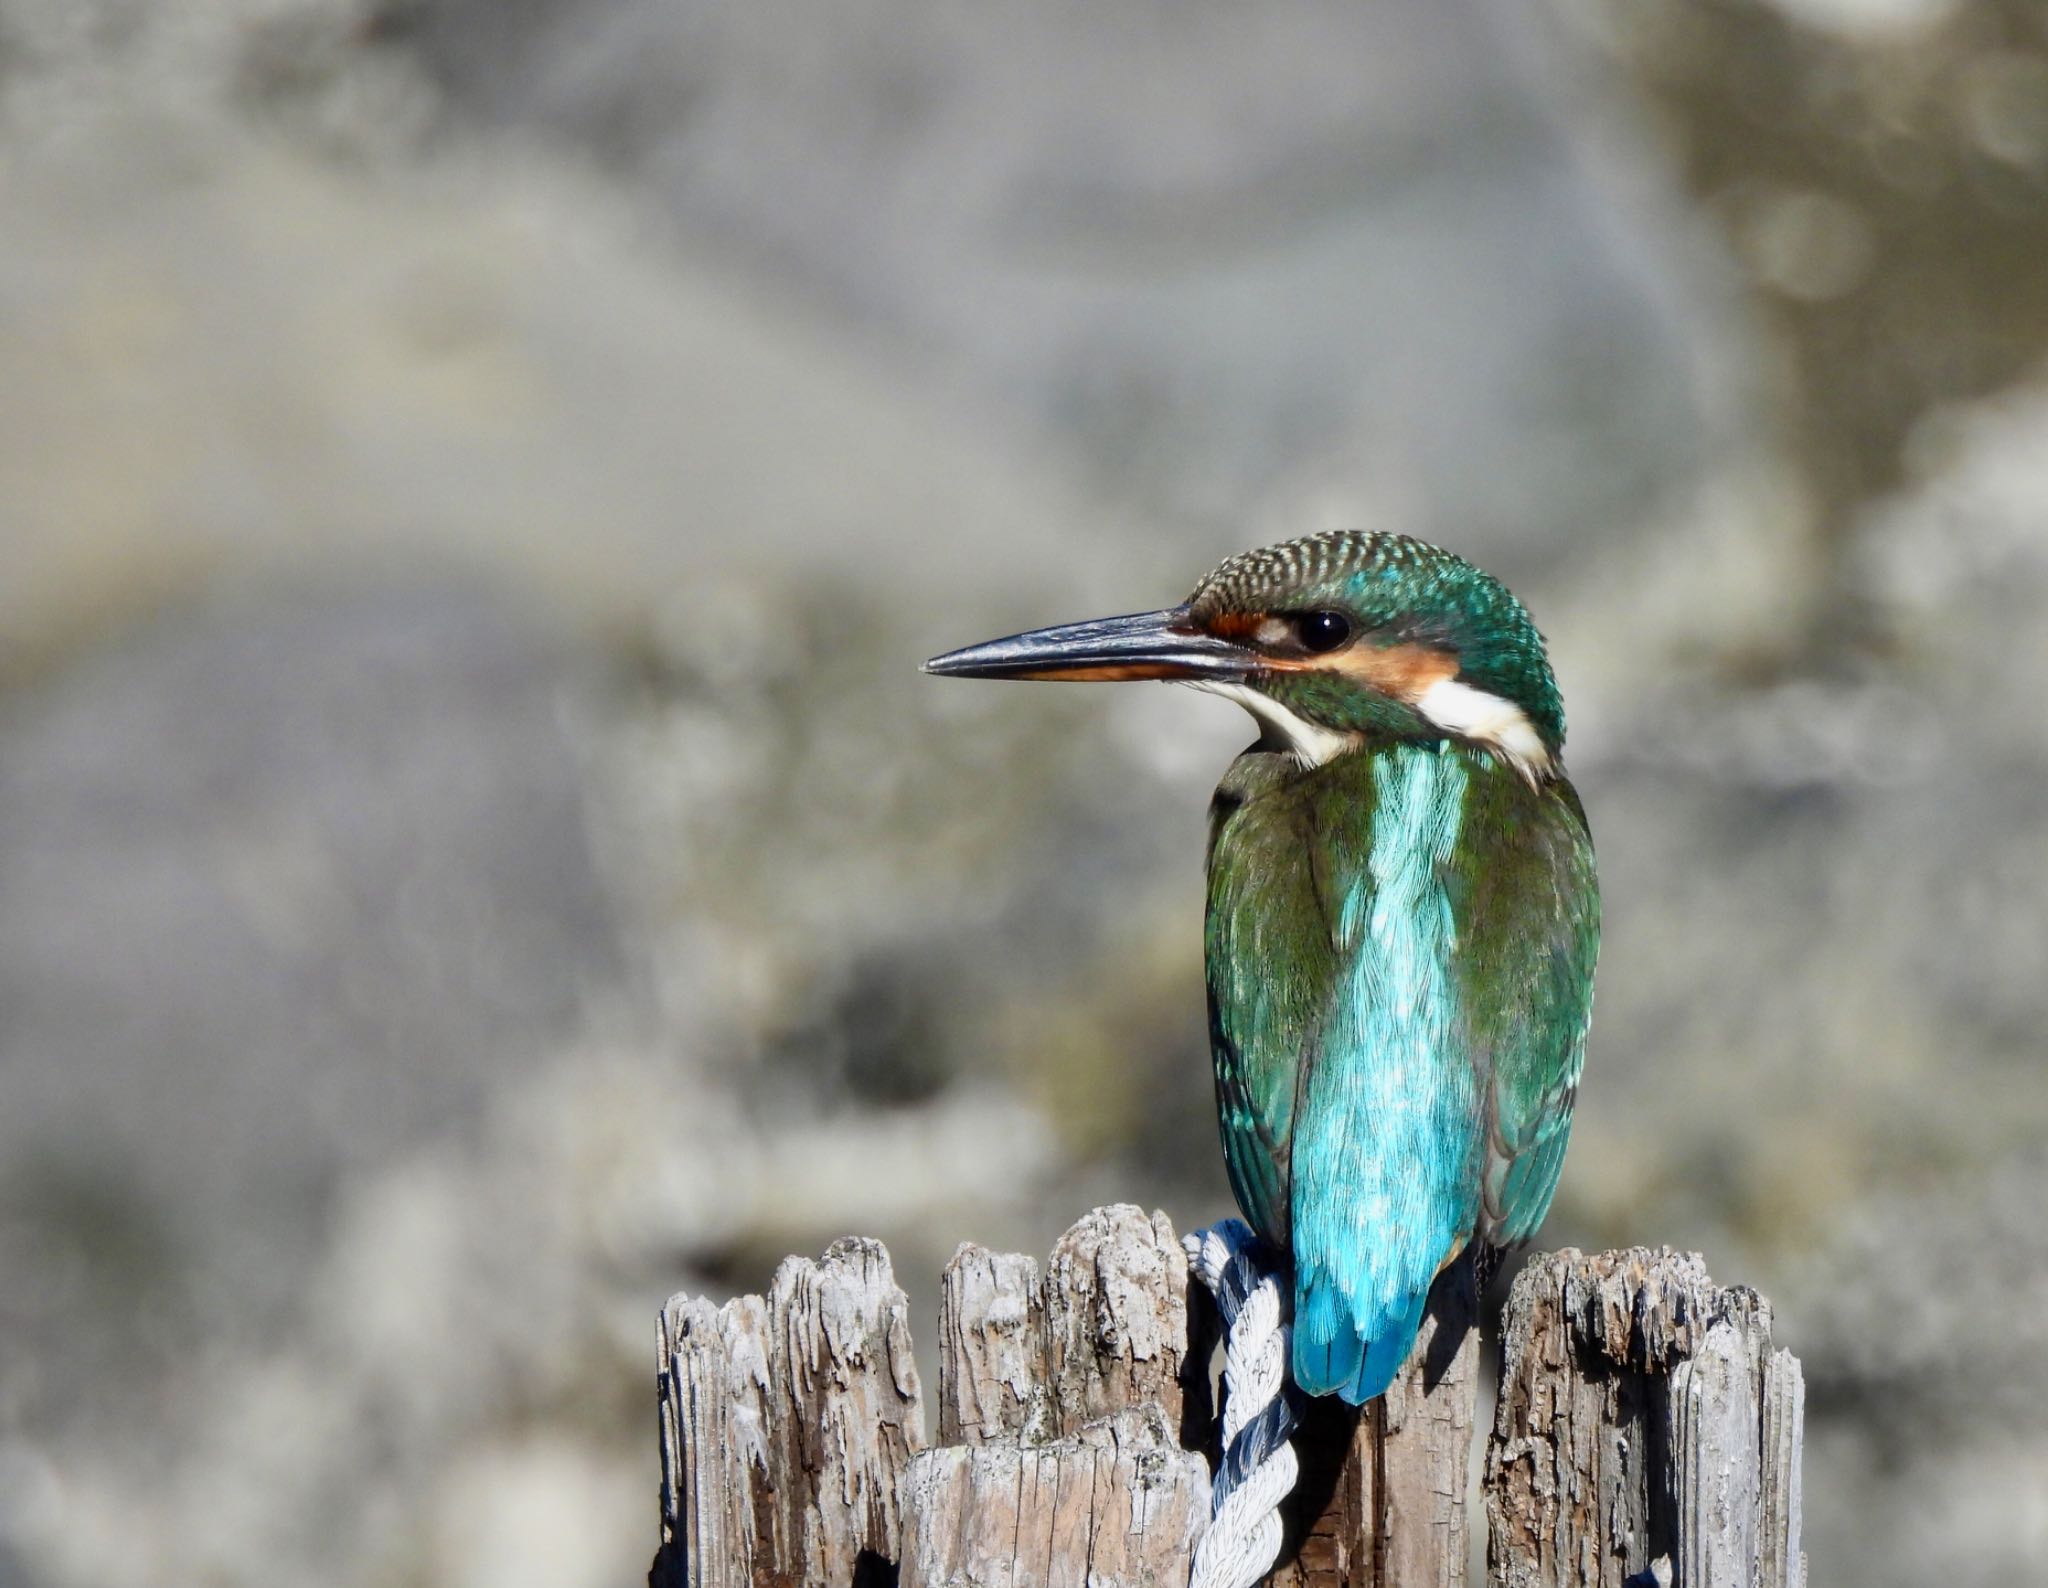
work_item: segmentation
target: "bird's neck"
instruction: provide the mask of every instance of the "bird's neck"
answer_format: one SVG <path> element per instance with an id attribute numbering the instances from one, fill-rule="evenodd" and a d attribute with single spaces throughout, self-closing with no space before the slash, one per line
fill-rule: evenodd
<path id="1" fill-rule="evenodd" d="M 1494 820 L 1468 820 L 1468 811 L 1542 798 L 1498 758 L 1458 744 L 1387 741 L 1308 768 L 1288 754 L 1254 746 L 1239 757 L 1218 787 L 1211 809 L 1211 871 L 1213 879 L 1220 846 L 1227 845 L 1233 860 L 1228 875 L 1279 898 L 1294 886 L 1313 892 L 1337 942 L 1354 940 L 1362 925 L 1347 914 L 1387 889 L 1386 898 L 1422 898 L 1444 873 L 1487 845 Z M 1341 880 L 1346 876 L 1373 884 L 1361 890 Z"/>
<path id="2" fill-rule="evenodd" d="M 1327 679 L 1308 674 L 1283 681 L 1285 690 L 1255 688 L 1243 683 L 1202 680 L 1194 686 L 1241 704 L 1261 726 L 1261 749 L 1288 754 L 1309 771 L 1353 756 L 1377 754 L 1403 744 L 1471 749 L 1509 766 L 1534 787 L 1560 774 L 1551 747 L 1524 712 L 1508 700 L 1450 679 L 1436 680 L 1413 702 L 1348 690 Z"/>
<path id="3" fill-rule="evenodd" d="M 1295 741 L 1268 730 L 1239 760 L 1260 760 L 1267 765 L 1259 780 L 1266 787 L 1301 784 L 1341 797 L 1346 788 L 1365 790 L 1389 767 L 1413 765 L 1448 784 L 1484 786 L 1499 780 L 1513 781 L 1535 792 L 1563 777 L 1562 770 L 1548 761 L 1534 774 L 1527 765 L 1494 746 L 1438 735 L 1392 735 L 1367 731 L 1349 734 L 1325 756 L 1304 755 Z"/>

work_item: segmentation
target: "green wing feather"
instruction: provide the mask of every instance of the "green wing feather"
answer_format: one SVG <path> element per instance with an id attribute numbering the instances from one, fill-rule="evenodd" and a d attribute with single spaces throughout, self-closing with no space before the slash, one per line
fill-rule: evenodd
<path id="1" fill-rule="evenodd" d="M 1291 1222 L 1291 1150 L 1298 1086 L 1326 1014 L 1338 968 L 1329 911 L 1308 858 L 1315 847 L 1299 769 L 1289 756 L 1254 749 L 1239 757 L 1218 789 L 1211 810 L 1206 962 L 1219 1123 L 1227 1171 L 1241 1210 L 1260 1235 L 1282 1251 L 1288 1248 Z"/>
<path id="2" fill-rule="evenodd" d="M 1583 808 L 1570 784 L 1559 780 L 1538 790 L 1496 779 L 1474 785 L 1465 821 L 1475 840 L 1447 883 L 1454 912 L 1466 926 L 1461 936 L 1459 968 L 1471 1061 L 1480 1077 L 1485 1147 L 1476 1234 L 1491 1245 L 1510 1246 L 1528 1240 L 1543 1220 L 1558 1184 L 1583 1064 L 1599 938 L 1599 899 L 1592 847 Z"/>

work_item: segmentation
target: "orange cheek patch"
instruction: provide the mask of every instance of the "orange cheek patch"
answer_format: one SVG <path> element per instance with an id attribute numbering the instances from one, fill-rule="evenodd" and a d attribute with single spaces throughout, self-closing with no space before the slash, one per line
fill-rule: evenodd
<path id="1" fill-rule="evenodd" d="M 1405 644 L 1381 648 L 1360 645 L 1328 655 L 1269 661 L 1266 665 L 1287 670 L 1318 670 L 1338 672 L 1354 678 L 1380 694 L 1411 704 L 1434 684 L 1457 677 L 1460 665 L 1455 653 L 1422 645 Z"/>
<path id="2" fill-rule="evenodd" d="M 1417 699 L 1433 684 L 1454 678 L 1460 670 L 1457 656 L 1450 652 L 1420 645 L 1406 644 L 1380 649 L 1359 648 L 1339 654 L 1334 660 L 1337 668 L 1363 680 L 1382 693 L 1407 702 Z"/>

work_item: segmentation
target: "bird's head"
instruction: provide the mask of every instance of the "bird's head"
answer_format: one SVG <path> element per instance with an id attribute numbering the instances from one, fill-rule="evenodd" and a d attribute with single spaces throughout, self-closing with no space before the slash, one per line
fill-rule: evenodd
<path id="1" fill-rule="evenodd" d="M 1166 679 L 1236 699 L 1259 720 L 1269 741 L 1312 766 L 1380 740 L 1457 739 L 1493 751 L 1534 781 L 1555 772 L 1565 733 L 1562 706 L 1541 637 L 1523 606 L 1500 582 L 1453 554 L 1400 534 L 1338 530 L 1236 555 L 1207 575 L 1183 604 L 1164 610 L 1042 629 L 950 652 L 924 664 L 934 674 L 992 678 L 1090 680 Z"/>

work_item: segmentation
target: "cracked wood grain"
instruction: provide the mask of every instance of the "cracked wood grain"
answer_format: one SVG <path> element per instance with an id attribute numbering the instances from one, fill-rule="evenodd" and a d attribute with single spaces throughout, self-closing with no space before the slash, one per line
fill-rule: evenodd
<path id="1" fill-rule="evenodd" d="M 905 1474 L 903 1510 L 908 1519 L 901 1588 L 1062 1585 L 1084 1588 L 1182 1583 L 1208 1511 L 1208 1470 L 1200 1453 L 1182 1447 L 1182 1420 L 1192 1415 L 1207 1434 L 1206 1353 L 1190 1353 L 1188 1277 L 1184 1254 L 1165 1216 L 1121 1205 L 1093 1211 L 1058 1240 L 1042 1269 L 1029 1258 L 963 1245 L 945 1271 L 941 1306 L 940 1447 L 915 1457 Z"/>
<path id="2" fill-rule="evenodd" d="M 1105 1588 L 1109 1585 L 1181 1585 L 1208 1514 L 1207 1465 L 1197 1453 L 1179 1449 L 1157 1408 L 1123 1412 L 1040 1446 L 1013 1440 L 936 1448 L 916 1456 L 906 1474 L 903 1493 L 909 1523 L 900 1588 L 1005 1586 L 1020 1588 Z"/>
<path id="3" fill-rule="evenodd" d="M 944 1270 L 941 1289 L 938 1436 L 939 1445 L 981 1444 L 1013 1434 L 1042 1439 L 1050 1430 L 1050 1407 L 1045 1364 L 1044 1309 L 1038 1262 L 1021 1254 L 998 1253 L 964 1243 Z"/>
<path id="4" fill-rule="evenodd" d="M 1075 1433 L 1096 1420 L 1134 1406 L 1157 1405 L 1175 1430 L 1182 1426 L 1188 1387 L 1182 1381 L 1188 1354 L 1188 1269 L 1177 1237 L 1165 1215 L 1120 1204 L 1088 1213 L 1056 1242 L 1045 1267 L 1043 1301 L 1046 1376 L 1053 1434 Z M 1199 1419 L 1206 1425 L 1208 1412 L 1204 1402 Z"/>
<path id="5" fill-rule="evenodd" d="M 661 1319 L 662 1545 L 649 1580 L 658 1588 L 780 1588 L 784 1585 L 883 1583 L 900 1549 L 899 1484 L 903 1467 L 922 1442 L 922 1398 L 911 1350 L 906 1303 L 880 1242 L 842 1239 L 819 1261 L 787 1258 L 776 1271 L 768 1297 L 742 1296 L 720 1307 L 678 1296 L 665 1307 Z"/>
<path id="6" fill-rule="evenodd" d="M 1804 1588 L 1798 1472 L 1802 1438 L 1803 1391 L 1796 1359 L 1772 1348 L 1769 1305 L 1746 1287 L 1716 1288 L 1698 1256 L 1637 1247 L 1589 1257 L 1572 1249 L 1535 1258 L 1515 1281 L 1504 1319 L 1503 1366 L 1485 1477 L 1489 1579 L 1494 1588 L 1640 1588 L 1655 1581 L 1696 1588 Z"/>

